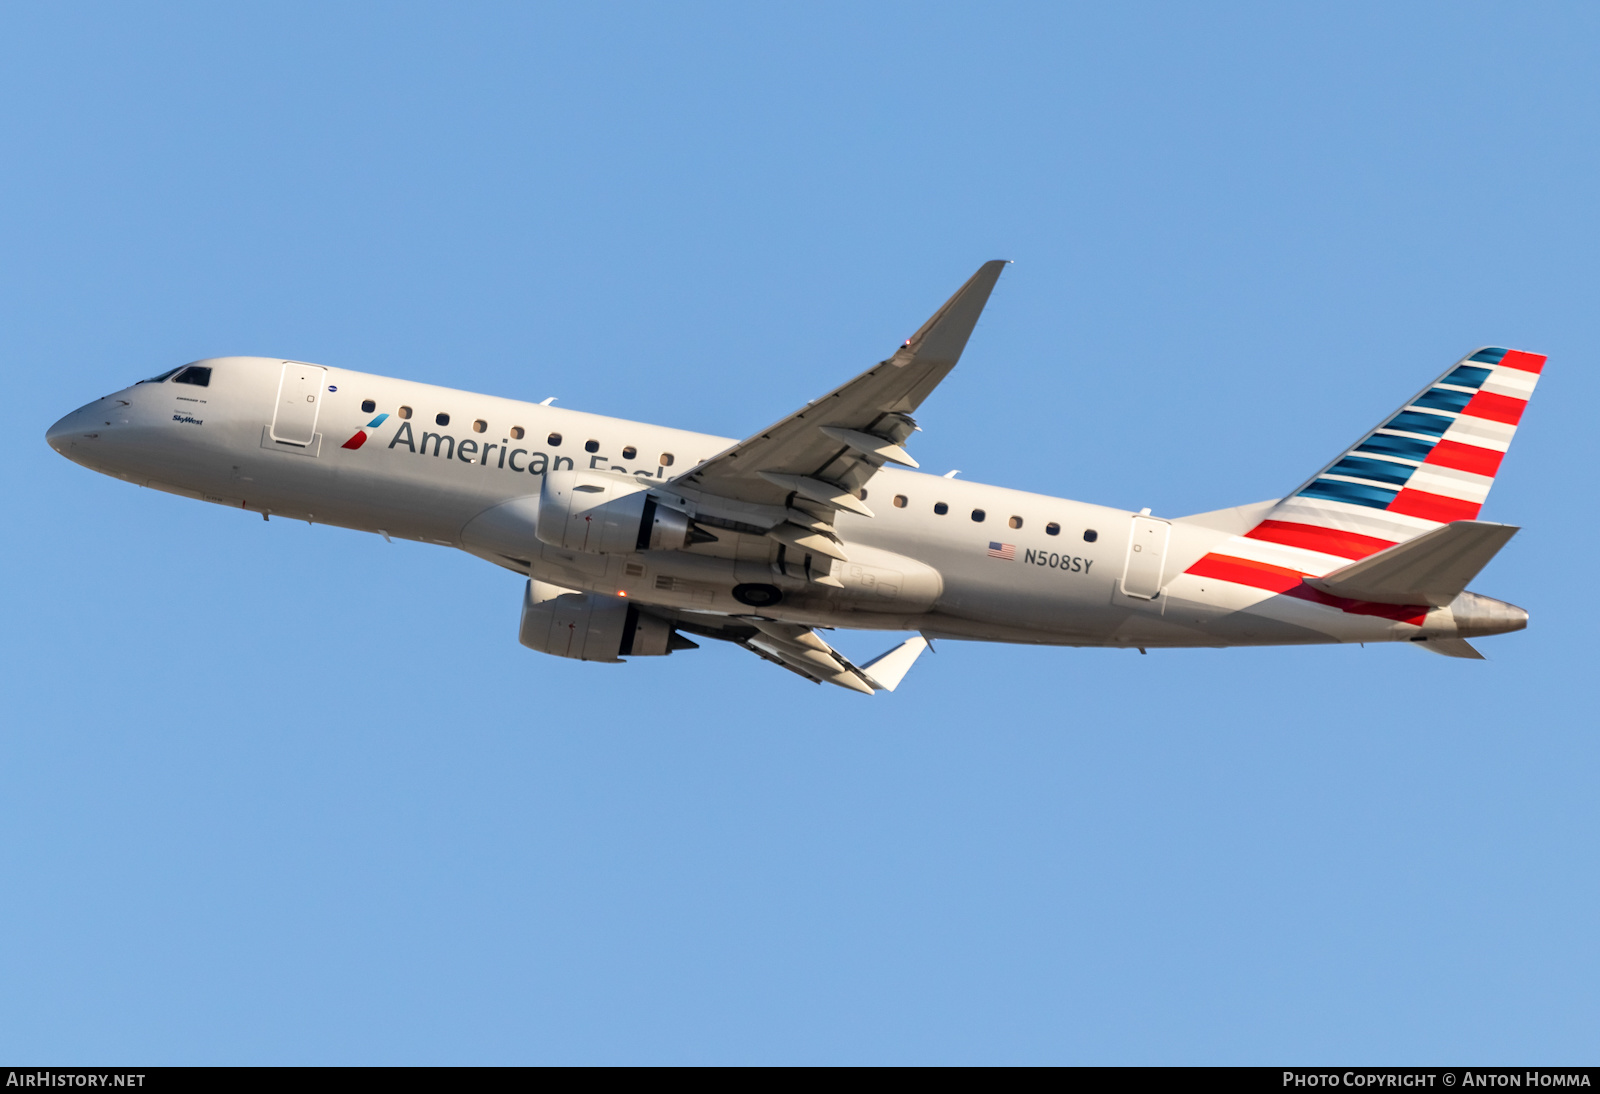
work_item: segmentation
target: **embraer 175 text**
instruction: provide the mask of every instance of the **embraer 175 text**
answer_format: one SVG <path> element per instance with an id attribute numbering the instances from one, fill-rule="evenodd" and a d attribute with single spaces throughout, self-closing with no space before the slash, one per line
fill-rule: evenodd
<path id="1" fill-rule="evenodd" d="M 117 478 L 231 507 L 456 547 L 527 577 L 519 640 L 538 652 L 603 663 L 697 647 L 688 636 L 729 641 L 803 677 L 864 693 L 895 688 L 931 638 L 1134 648 L 1410 641 L 1450 657 L 1480 657 L 1465 639 L 1523 629 L 1527 612 L 1464 588 L 1518 529 L 1476 520 L 1546 358 L 1526 352 L 1488 347 L 1469 354 L 1285 498 L 1171 519 L 919 473 L 905 445 L 916 428 L 912 415 L 956 364 L 1005 263 L 988 262 L 888 360 L 742 441 L 280 359 L 227 356 L 176 368 L 71 412 L 48 430 L 48 444 L 68 459 Z M 919 633 L 867 664 L 853 665 L 818 633 L 836 627 Z"/>

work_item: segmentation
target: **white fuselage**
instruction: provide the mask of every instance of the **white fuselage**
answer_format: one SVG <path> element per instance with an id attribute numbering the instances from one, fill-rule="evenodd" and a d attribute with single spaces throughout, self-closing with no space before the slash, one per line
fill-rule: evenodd
<path id="1" fill-rule="evenodd" d="M 1221 542 L 1248 529 L 1262 505 L 1164 522 L 1127 511 L 886 467 L 869 482 L 870 518 L 841 512 L 836 527 L 849 561 L 833 564 L 841 588 L 817 583 L 778 565 L 779 545 L 759 531 L 674 491 L 672 479 L 731 446 L 731 439 L 334 368 L 316 373 L 325 383 L 308 410 L 310 441 L 293 446 L 274 439 L 274 415 L 287 374 L 280 359 L 236 357 L 199 362 L 213 369 L 208 387 L 147 381 L 68 414 L 48 432 L 49 444 L 66 457 L 109 476 L 235 508 L 459 548 L 550 584 L 633 599 L 637 604 L 725 615 L 751 614 L 731 593 L 740 582 L 774 583 L 785 591 L 781 604 L 760 610 L 763 616 L 818 627 L 919 631 L 929 636 L 1062 645 L 1159 647 L 1379 641 L 1458 633 L 1448 608 L 1434 609 L 1420 626 L 1185 574 L 1189 566 Z M 603 471 L 647 481 L 666 503 L 703 517 L 718 539 L 680 550 L 601 555 L 550 547 L 534 535 L 543 472 L 564 468 Z M 388 415 L 357 447 L 343 447 L 380 414 Z"/>

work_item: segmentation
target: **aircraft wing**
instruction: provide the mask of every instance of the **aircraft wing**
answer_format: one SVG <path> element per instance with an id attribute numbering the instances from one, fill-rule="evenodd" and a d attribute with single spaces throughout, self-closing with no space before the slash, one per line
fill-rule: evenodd
<path id="1" fill-rule="evenodd" d="M 697 635 L 732 642 L 770 662 L 817 683 L 828 683 L 867 695 L 879 690 L 894 691 L 929 643 L 918 635 L 863 665 L 858 667 L 809 627 L 747 617 L 716 617 L 682 611 L 672 613 L 677 627 Z"/>
<path id="2" fill-rule="evenodd" d="M 928 321 L 889 358 L 766 429 L 728 449 L 676 480 L 679 485 L 731 500 L 795 510 L 800 524 L 771 534 L 783 541 L 841 559 L 822 542 L 795 542 L 811 532 L 830 540 L 833 514 L 840 509 L 871 517 L 872 512 L 860 498 L 863 486 L 886 461 L 917 467 L 902 446 L 916 427 L 910 415 L 955 366 L 1006 262 L 987 261 Z"/>

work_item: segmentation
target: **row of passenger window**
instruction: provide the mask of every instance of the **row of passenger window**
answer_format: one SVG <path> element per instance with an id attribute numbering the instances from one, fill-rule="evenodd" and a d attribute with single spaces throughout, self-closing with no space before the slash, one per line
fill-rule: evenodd
<path id="1" fill-rule="evenodd" d="M 979 508 L 971 510 L 971 521 L 979 523 L 985 522 L 987 518 L 986 510 Z M 1058 536 L 1062 530 L 1058 522 L 1050 522 L 1045 525 L 1045 533 L 1050 536 Z M 1013 515 L 1008 518 L 1008 526 L 1012 529 L 1022 529 L 1025 521 L 1021 516 Z M 946 515 L 950 511 L 947 503 L 940 501 L 933 504 L 933 512 L 937 515 Z M 894 495 L 893 504 L 896 508 L 906 508 L 909 503 L 906 495 Z M 1082 535 L 1085 542 L 1095 542 L 1099 536 L 1095 529 L 1086 529 Z M 866 491 L 862 491 L 862 496 L 864 501 Z"/>
<path id="2" fill-rule="evenodd" d="M 547 437 L 546 443 L 551 448 L 559 447 L 563 441 L 563 435 L 553 431 Z M 657 459 L 662 467 L 671 467 L 675 461 L 674 453 L 662 452 Z M 629 445 L 622 448 L 623 460 L 633 460 L 638 456 L 637 447 Z M 510 440 L 522 440 L 526 435 L 522 426 L 512 426 L 509 431 Z M 485 433 L 489 427 L 484 419 L 477 419 L 472 422 L 472 430 L 477 433 Z M 589 453 L 599 452 L 600 442 L 594 438 L 584 442 L 584 450 Z M 448 413 L 440 412 L 435 415 L 435 423 L 441 427 L 449 425 L 451 419 Z M 402 419 L 410 419 L 414 412 L 410 406 L 400 406 L 396 415 Z M 376 401 L 370 399 L 362 401 L 362 413 L 373 413 L 376 409 Z"/>
<path id="3" fill-rule="evenodd" d="M 563 435 L 553 432 L 548 435 L 546 443 L 553 448 L 562 445 Z M 1050 522 L 1045 525 L 1045 534 L 1056 537 L 1062 530 L 1058 522 Z M 973 522 L 982 523 L 988 518 L 984 509 L 975 509 L 970 512 Z M 675 458 L 673 454 L 664 452 L 659 455 L 659 464 L 664 467 L 673 465 Z M 633 460 L 638 455 L 635 446 L 625 446 L 622 450 L 622 459 Z M 1014 515 L 1007 520 L 1010 529 L 1020 529 L 1025 525 L 1022 517 Z M 522 426 L 514 426 L 509 430 L 511 439 L 522 440 L 526 434 Z M 949 511 L 948 504 L 942 501 L 934 503 L 933 510 L 936 515 L 946 515 Z M 599 440 L 589 439 L 584 444 L 585 452 L 594 453 L 600 449 Z M 906 508 L 909 503 L 906 495 L 894 495 L 893 504 L 896 508 Z M 435 415 L 435 423 L 440 426 L 447 426 L 450 421 L 449 413 L 441 412 Z M 400 406 L 397 412 L 400 419 L 410 419 L 414 413 L 410 406 Z M 376 401 L 368 399 L 362 402 L 362 413 L 373 413 L 376 409 Z M 1084 541 L 1094 543 L 1099 536 L 1095 529 L 1086 529 L 1083 534 Z M 472 423 L 473 432 L 486 433 L 486 420 L 478 419 Z M 860 490 L 860 497 L 865 501 L 868 491 Z"/>

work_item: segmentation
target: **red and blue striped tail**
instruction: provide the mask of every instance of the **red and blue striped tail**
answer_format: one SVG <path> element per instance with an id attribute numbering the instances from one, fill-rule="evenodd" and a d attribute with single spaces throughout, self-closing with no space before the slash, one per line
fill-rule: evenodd
<path id="1" fill-rule="evenodd" d="M 1477 518 L 1545 363 L 1543 355 L 1500 348 L 1483 348 L 1460 361 L 1310 480 L 1275 506 L 1258 526 L 1196 563 L 1189 572 L 1236 581 L 1258 573 L 1261 579 L 1240 582 L 1263 588 L 1299 582 L 1301 576 L 1319 576 L 1450 522 Z"/>

